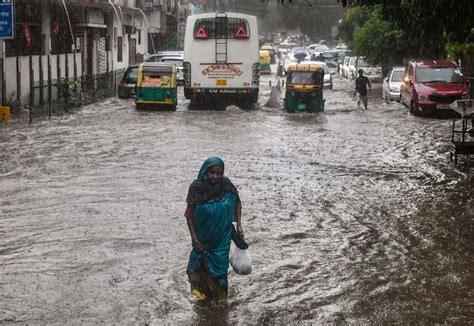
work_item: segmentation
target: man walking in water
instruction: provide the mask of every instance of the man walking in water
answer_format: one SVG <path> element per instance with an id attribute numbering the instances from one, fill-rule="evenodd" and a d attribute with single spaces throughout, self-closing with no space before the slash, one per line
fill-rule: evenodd
<path id="1" fill-rule="evenodd" d="M 357 103 L 358 107 L 360 107 L 361 100 L 363 104 L 365 109 L 367 110 L 368 101 L 367 94 L 367 85 L 369 86 L 369 90 L 371 90 L 371 85 L 369 79 L 365 76 L 363 76 L 363 69 L 358 69 L 359 77 L 356 78 L 354 97 L 358 92 L 359 96 Z"/>

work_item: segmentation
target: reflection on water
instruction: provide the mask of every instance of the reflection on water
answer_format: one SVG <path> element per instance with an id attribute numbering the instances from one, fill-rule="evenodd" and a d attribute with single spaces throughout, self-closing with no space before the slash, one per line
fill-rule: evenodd
<path id="1" fill-rule="evenodd" d="M 89 106 L 74 114 L 28 126 L 23 124 L 3 126 L 0 140 L 2 164 L 0 171 L 0 276 L 0 321 L 26 323 L 96 323 L 145 324 L 182 323 L 206 325 L 313 323 L 427 323 L 463 324 L 474 320 L 474 245 L 471 239 L 474 220 L 472 167 L 462 164 L 457 170 L 448 161 L 450 121 L 414 118 L 398 103 L 387 105 L 372 92 L 368 111 L 358 110 L 350 95 L 353 85 L 336 77 L 334 91 L 326 91 L 326 112 L 317 114 L 287 114 L 281 110 L 264 108 L 244 111 L 234 106 L 224 111 L 189 111 L 183 98 L 177 112 L 157 112 L 135 111 L 132 101 L 110 100 Z M 183 214 L 187 189 L 205 158 L 217 154 L 226 160 L 226 172 L 239 189 L 243 203 L 243 225 L 250 243 L 254 272 L 245 278 L 230 271 L 230 299 L 226 304 L 217 306 L 196 302 L 190 293 L 185 271 L 191 244 Z"/>

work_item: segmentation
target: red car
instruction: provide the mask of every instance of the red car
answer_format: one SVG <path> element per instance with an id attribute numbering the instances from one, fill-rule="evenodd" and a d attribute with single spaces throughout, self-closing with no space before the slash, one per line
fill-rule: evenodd
<path id="1" fill-rule="evenodd" d="M 448 107 L 456 100 L 468 97 L 469 88 L 458 67 L 453 61 L 424 60 L 426 61 L 410 61 L 405 68 L 402 83 L 400 89 L 400 98 L 402 103 L 409 107 L 411 112 L 415 115 L 424 115 L 438 117 L 454 117 L 458 114 Z"/>

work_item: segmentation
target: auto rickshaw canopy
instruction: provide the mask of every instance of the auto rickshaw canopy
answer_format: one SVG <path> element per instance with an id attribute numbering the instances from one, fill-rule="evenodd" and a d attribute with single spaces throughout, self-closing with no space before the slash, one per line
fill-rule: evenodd
<path id="1" fill-rule="evenodd" d="M 137 87 L 155 87 L 160 88 L 165 87 L 167 88 L 176 86 L 176 73 L 177 71 L 175 63 L 167 63 L 147 62 L 140 64 L 138 71 L 137 82 Z"/>
<path id="2" fill-rule="evenodd" d="M 324 70 L 322 66 L 313 64 L 306 63 L 302 63 L 296 64 L 289 65 L 287 69 L 287 87 L 296 89 L 309 90 L 313 89 L 322 88 L 324 80 L 323 81 Z"/>
<path id="3" fill-rule="evenodd" d="M 265 50 L 261 50 L 259 51 L 260 61 L 262 63 L 270 63 L 270 55 L 269 51 Z"/>

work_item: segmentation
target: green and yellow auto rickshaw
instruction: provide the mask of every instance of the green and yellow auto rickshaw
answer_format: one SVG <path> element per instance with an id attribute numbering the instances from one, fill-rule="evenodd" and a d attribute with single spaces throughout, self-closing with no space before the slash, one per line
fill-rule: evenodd
<path id="1" fill-rule="evenodd" d="M 260 73 L 263 74 L 269 74 L 271 73 L 270 60 L 270 54 L 268 51 L 264 50 L 260 50 L 259 52 L 260 60 Z"/>
<path id="2" fill-rule="evenodd" d="M 264 44 L 260 49 L 260 50 L 264 50 L 269 52 L 270 56 L 270 64 L 275 64 L 276 62 L 276 55 L 274 47 L 272 45 Z"/>
<path id="3" fill-rule="evenodd" d="M 323 97 L 323 91 L 324 71 L 322 66 L 310 63 L 306 63 L 291 64 L 287 69 L 286 84 L 286 89 L 284 102 L 284 106 L 287 111 L 291 113 L 298 111 L 307 111 L 312 112 L 323 111 L 325 101 Z"/>
<path id="4" fill-rule="evenodd" d="M 135 101 L 137 109 L 154 108 L 167 108 L 172 110 L 176 110 L 177 102 L 177 70 L 174 63 L 147 62 L 139 65 L 137 80 L 136 84 Z"/>

